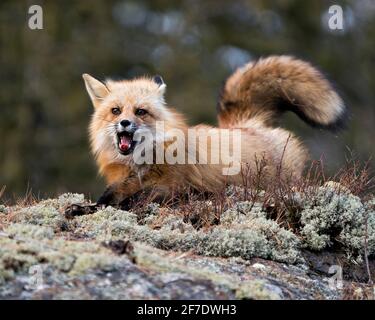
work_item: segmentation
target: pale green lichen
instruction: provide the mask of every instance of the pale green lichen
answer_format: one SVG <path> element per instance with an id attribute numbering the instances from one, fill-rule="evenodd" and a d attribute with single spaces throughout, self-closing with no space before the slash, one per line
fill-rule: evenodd
<path id="1" fill-rule="evenodd" d="M 113 270 L 116 263 L 116 257 L 111 256 L 107 252 L 106 254 L 102 253 L 82 253 L 76 257 L 76 259 L 69 273 L 72 275 L 82 274 L 88 270 L 93 269 L 98 269 L 102 270 L 107 271 Z"/>
<path id="2" fill-rule="evenodd" d="M 282 293 L 280 289 L 274 286 L 272 286 L 264 281 L 260 280 L 254 280 L 252 281 L 244 281 L 237 289 L 235 294 L 237 299 L 244 299 L 267 300 L 282 300 Z M 272 291 L 270 287 L 274 287 Z"/>
<path id="3" fill-rule="evenodd" d="M 300 196 L 300 204 L 304 209 L 300 212 L 301 234 L 303 237 L 304 246 L 316 250 L 321 250 L 331 245 L 334 241 L 343 245 L 349 255 L 353 253 L 363 253 L 364 250 L 366 218 L 367 217 L 368 252 L 371 254 L 375 253 L 375 213 L 368 210 L 368 206 L 363 203 L 360 198 L 348 193 L 337 193 L 333 187 L 320 187 L 313 196 Z"/>
<path id="4" fill-rule="evenodd" d="M 160 205 L 156 203 L 148 203 L 143 210 L 143 215 L 146 216 L 154 216 L 159 214 L 160 210 Z"/>
<path id="5" fill-rule="evenodd" d="M 209 265 L 202 266 L 198 268 L 189 266 L 169 257 L 155 250 L 151 250 L 151 248 L 141 244 L 139 244 L 135 247 L 137 262 L 140 266 L 153 269 L 154 271 L 165 272 L 186 273 L 197 279 L 204 279 L 229 288 L 233 290 L 237 299 L 258 299 L 277 300 L 282 298 L 282 294 L 281 289 L 276 286 L 274 286 L 267 281 L 252 279 L 245 280 L 238 276 L 233 275 L 221 274 L 211 269 Z"/>
<path id="6" fill-rule="evenodd" d="M 200 255 L 220 257 L 240 257 L 247 260 L 253 257 L 259 257 L 289 263 L 302 262 L 301 247 L 317 250 L 322 250 L 335 242 L 341 244 L 349 256 L 364 255 L 365 227 L 367 221 L 368 254 L 375 254 L 375 222 L 374 199 L 364 203 L 357 197 L 349 193 L 339 193 L 330 186 L 324 186 L 311 195 L 295 192 L 294 200 L 300 208 L 293 218 L 298 223 L 293 231 L 284 228 L 267 216 L 260 203 L 238 202 L 221 215 L 220 224 L 207 228 L 195 229 L 192 224 L 184 221 L 183 216 L 171 210 L 162 210 L 159 205 L 152 203 L 143 208 L 143 212 L 135 212 L 124 211 L 109 207 L 90 215 L 76 217 L 72 220 L 66 220 L 63 214 L 64 208 L 71 203 L 84 202 L 83 195 L 71 194 L 62 195 L 57 200 L 49 199 L 30 207 L 18 208 L 12 211 L 12 222 L 2 231 L 11 238 L 0 237 L 0 281 L 4 281 L 19 271 L 25 272 L 29 266 L 38 263 L 47 263 L 64 272 L 78 274 L 93 268 L 110 268 L 118 260 L 99 244 L 105 240 L 128 239 L 132 241 L 141 242 L 163 250 L 188 251 Z M 64 230 L 68 230 L 66 237 L 90 240 L 83 242 L 65 239 Z"/>
<path id="7" fill-rule="evenodd" d="M 64 217 L 54 205 L 50 204 L 48 200 L 28 208 L 21 208 L 15 212 L 15 222 L 32 224 L 30 225 L 47 226 L 56 229 L 60 228 L 65 221 Z"/>
<path id="8" fill-rule="evenodd" d="M 4 205 L 0 205 L 0 214 L 8 214 L 9 213 L 9 209 Z"/>
<path id="9" fill-rule="evenodd" d="M 40 264 L 47 264 L 63 272 L 66 272 L 72 275 L 82 274 L 91 269 L 111 270 L 120 261 L 119 257 L 113 255 L 112 252 L 105 248 L 99 243 L 95 241 L 88 242 L 76 241 L 70 241 L 57 237 L 52 228 L 47 226 L 31 225 L 15 223 L 10 225 L 3 230 L 3 234 L 0 238 L 0 283 L 13 277 L 17 272 L 28 273 L 30 267 Z"/>
<path id="10" fill-rule="evenodd" d="M 61 195 L 60 195 L 57 200 L 57 203 L 60 208 L 64 208 L 65 207 L 72 204 L 83 203 L 85 200 L 85 198 L 83 194 L 70 193 L 66 193 Z"/>
<path id="11" fill-rule="evenodd" d="M 90 216 L 76 217 L 76 232 L 83 233 L 87 236 L 102 240 L 127 237 L 131 240 L 145 242 L 153 246 L 167 250 L 192 251 L 201 255 L 226 257 L 237 256 L 247 259 L 255 256 L 293 263 L 301 260 L 298 249 L 299 245 L 299 240 L 293 233 L 282 228 L 275 222 L 266 218 L 266 214 L 260 211 L 258 207 L 254 207 L 254 212 L 248 205 L 247 212 L 243 212 L 244 208 L 228 210 L 223 216 L 223 223 L 208 230 L 195 230 L 191 224 L 184 223 L 182 217 L 172 214 L 165 217 L 160 228 L 156 230 L 149 227 L 157 216 L 151 215 L 144 225 L 137 224 L 137 217 L 132 213 L 111 208 L 107 208 Z M 248 204 L 242 204 L 245 208 Z"/>
<path id="12" fill-rule="evenodd" d="M 25 223 L 35 225 L 52 227 L 55 231 L 63 230 L 67 228 L 67 222 L 62 213 L 61 212 L 69 205 L 75 203 L 80 203 L 84 201 L 84 194 L 77 194 L 67 193 L 69 194 L 64 194 L 58 197 L 58 199 L 50 199 L 42 201 L 34 206 L 23 208 L 15 208 L 15 222 Z"/>
<path id="13" fill-rule="evenodd" d="M 365 203 L 365 205 L 368 210 L 375 211 L 375 197 L 372 198 Z"/>
<path id="14" fill-rule="evenodd" d="M 54 231 L 52 228 L 45 226 L 38 226 L 30 224 L 18 223 L 12 223 L 7 229 L 6 227 L 6 232 L 9 237 L 14 238 L 20 237 L 22 239 L 26 239 L 30 238 L 35 239 L 52 239 L 54 236 Z"/>

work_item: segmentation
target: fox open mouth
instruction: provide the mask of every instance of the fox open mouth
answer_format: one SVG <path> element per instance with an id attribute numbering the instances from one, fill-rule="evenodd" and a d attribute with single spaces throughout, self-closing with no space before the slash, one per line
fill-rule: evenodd
<path id="1" fill-rule="evenodd" d="M 122 132 L 117 133 L 117 139 L 119 152 L 124 155 L 128 155 L 129 154 L 134 150 L 135 144 L 134 140 L 133 139 L 133 133 L 132 133 L 124 131 Z"/>

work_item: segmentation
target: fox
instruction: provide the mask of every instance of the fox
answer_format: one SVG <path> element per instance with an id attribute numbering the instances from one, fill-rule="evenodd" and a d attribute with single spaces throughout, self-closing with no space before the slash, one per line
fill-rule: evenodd
<path id="1" fill-rule="evenodd" d="M 228 175 L 223 174 L 223 169 L 228 165 L 228 161 L 210 162 L 207 155 L 204 163 L 138 163 L 134 160 L 138 142 L 134 137 L 138 132 L 151 132 L 153 154 L 158 138 L 163 152 L 174 143 L 157 134 L 156 127 L 158 122 L 162 122 L 166 131 L 177 129 L 186 136 L 191 129 L 198 130 L 198 137 L 189 142 L 186 138 L 179 145 L 187 158 L 192 155 L 189 149 L 191 143 L 197 143 L 200 135 L 211 134 L 205 145 L 199 147 L 193 152 L 196 157 L 204 154 L 205 150 L 209 153 L 220 147 L 217 143 L 213 143 L 216 137 L 220 141 L 223 132 L 229 133 L 230 147 L 240 146 L 238 160 L 241 166 L 245 165 L 255 172 L 260 158 L 265 160 L 264 183 L 270 183 L 271 179 L 277 175 L 292 179 L 296 179 L 302 175 L 306 162 L 310 157 L 308 151 L 299 138 L 286 129 L 280 127 L 280 120 L 283 113 L 292 111 L 310 126 L 332 130 L 343 127 L 347 112 L 344 102 L 328 80 L 318 69 L 307 62 L 293 57 L 280 55 L 263 58 L 250 62 L 234 71 L 227 79 L 222 88 L 217 105 L 218 127 L 201 124 L 189 127 L 184 116 L 165 102 L 166 84 L 161 76 L 135 78 L 130 80 L 107 80 L 103 82 L 88 74 L 83 74 L 85 86 L 94 108 L 94 112 L 89 127 L 91 150 L 95 157 L 100 175 L 104 176 L 107 186 L 106 190 L 90 210 L 105 206 L 117 206 L 128 208 L 132 206 L 137 195 L 151 190 L 158 197 L 174 196 L 177 189 L 182 192 L 187 187 L 203 192 L 214 192 L 229 184 L 244 184 L 243 171 Z M 81 214 L 85 210 L 77 205 L 69 209 L 69 215 Z M 234 140 L 234 132 L 240 133 Z"/>

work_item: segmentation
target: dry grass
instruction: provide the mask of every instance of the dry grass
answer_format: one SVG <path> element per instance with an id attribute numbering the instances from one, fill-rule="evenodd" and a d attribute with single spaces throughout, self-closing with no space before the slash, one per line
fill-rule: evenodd
<path id="1" fill-rule="evenodd" d="M 342 299 L 345 300 L 374 300 L 375 298 L 375 288 L 370 284 L 348 283 L 344 283 L 342 290 L 343 290 L 343 295 Z"/>
<path id="2" fill-rule="evenodd" d="M 0 188 L 0 201 L 3 196 L 5 192 L 6 186 L 4 186 Z"/>
<path id="3" fill-rule="evenodd" d="M 241 168 L 242 178 L 242 186 L 232 186 L 230 194 L 228 194 L 228 186 L 215 193 L 198 192 L 187 189 L 177 192 L 160 205 L 186 217 L 184 221 L 189 221 L 198 228 L 211 226 L 219 223 L 222 213 L 228 208 L 241 201 L 247 201 L 254 205 L 260 202 L 264 210 L 269 214 L 269 218 L 273 219 L 284 227 L 296 231 L 299 226 L 298 213 L 301 209 L 295 198 L 296 191 L 312 198 L 316 195 L 320 187 L 328 184 L 339 193 L 349 192 L 365 200 L 374 192 L 375 182 L 374 177 L 371 173 L 368 162 L 360 164 L 360 161 L 350 160 L 335 174 L 327 177 L 323 160 L 312 161 L 301 178 L 295 179 L 278 174 L 272 180 L 265 178 L 267 162 L 263 159 L 256 159 L 256 170 L 252 171 L 245 165 Z M 155 197 L 150 196 L 137 203 L 136 207 L 139 212 Z"/>
<path id="4" fill-rule="evenodd" d="M 26 196 L 16 198 L 16 205 L 22 207 L 30 206 L 34 205 L 38 202 L 40 201 L 39 197 L 34 194 L 31 188 L 27 188 L 25 195 Z"/>
<path id="5" fill-rule="evenodd" d="M 41 199 L 39 195 L 40 194 L 35 194 L 32 189 L 28 184 L 24 195 L 22 196 L 17 196 L 9 197 L 11 196 L 5 194 L 6 186 L 3 186 L 0 190 L 0 201 L 4 204 L 9 206 L 13 206 L 13 205 L 21 207 L 31 206 L 37 204 Z"/>
<path id="6" fill-rule="evenodd" d="M 242 170 L 242 186 L 227 186 L 215 193 L 199 192 L 188 188 L 174 192 L 170 198 L 158 199 L 155 192 L 144 193 L 135 199 L 132 205 L 133 212 L 137 214 L 139 223 L 142 224 L 149 212 L 157 208 L 157 214 L 150 227 L 154 229 L 159 229 L 170 215 L 180 215 L 184 222 L 189 222 L 197 229 L 208 229 L 219 223 L 222 215 L 227 209 L 233 207 L 237 202 L 248 201 L 252 206 L 260 204 L 270 219 L 274 220 L 281 226 L 293 231 L 298 237 L 301 224 L 299 220 L 300 204 L 296 199 L 297 192 L 308 198 L 315 199 L 320 187 L 328 184 L 337 189 L 338 194 L 349 192 L 365 200 L 371 195 L 373 196 L 374 186 L 374 178 L 369 167 L 369 162 L 363 163 L 353 160 L 348 161 L 336 174 L 330 176 L 326 174 L 325 166 L 323 160 L 312 161 L 301 178 L 295 179 L 282 175 L 282 166 L 279 167 L 279 172 L 271 181 L 266 176 L 266 170 L 267 163 L 264 158 L 256 159 L 255 170 L 251 171 L 249 166 L 243 165 Z M 371 283 L 366 285 L 361 283 L 362 287 L 346 284 L 343 289 L 345 299 L 367 299 L 374 298 Z M 17 199 L 17 205 L 21 207 L 33 205 L 40 200 L 34 195 L 29 187 L 24 197 Z M 365 246 L 365 259 L 364 264 L 367 270 L 368 279 L 371 279 L 370 266 L 368 261 L 367 238 L 363 246 Z M 1 187 L 0 192 L 0 199 L 4 195 L 5 187 Z M 11 219 L 13 215 L 3 215 L 3 219 Z M 9 221 L 0 221 L 0 231 L 2 228 L 1 224 Z M 160 206 L 155 205 L 154 202 L 160 202 Z"/>
<path id="7" fill-rule="evenodd" d="M 251 170 L 246 164 L 241 167 L 242 181 L 241 186 L 230 186 L 231 191 L 228 195 L 228 185 L 215 193 L 193 190 L 187 188 L 173 192 L 171 197 L 160 199 L 154 191 L 144 193 L 135 198 L 131 206 L 139 215 L 140 222 L 143 218 L 142 213 L 151 202 L 158 202 L 167 212 L 182 215 L 197 228 L 208 227 L 219 223 L 222 213 L 229 207 L 240 201 L 247 201 L 252 204 L 261 203 L 264 210 L 269 213 L 269 218 L 273 219 L 286 228 L 295 230 L 298 224 L 297 216 L 300 209 L 295 199 L 296 192 L 313 197 L 320 187 L 328 183 L 336 189 L 338 193 L 349 192 L 366 200 L 373 192 L 375 188 L 375 180 L 369 167 L 370 160 L 364 163 L 357 160 L 351 155 L 344 166 L 331 176 L 327 176 L 323 160 L 312 161 L 301 178 L 295 179 L 282 175 L 282 166 L 278 166 L 278 172 L 272 180 L 266 176 L 267 161 L 263 158 L 255 159 L 255 170 Z M 21 207 L 34 205 L 40 201 L 39 196 L 35 195 L 29 186 L 23 197 L 19 197 L 12 201 L 6 201 L 3 197 L 6 189 L 4 185 L 0 190 L 0 199 L 4 203 L 11 202 Z"/>

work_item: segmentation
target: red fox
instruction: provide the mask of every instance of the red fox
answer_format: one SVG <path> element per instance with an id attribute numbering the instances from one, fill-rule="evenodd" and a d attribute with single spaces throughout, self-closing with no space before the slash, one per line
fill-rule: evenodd
<path id="1" fill-rule="evenodd" d="M 341 124 L 345 114 L 345 107 L 343 101 L 323 75 L 308 63 L 288 56 L 272 56 L 248 64 L 235 71 L 227 80 L 222 90 L 218 104 L 218 128 L 202 125 L 189 128 L 183 116 L 165 104 L 164 97 L 166 85 L 160 75 L 153 78 L 144 77 L 131 80 L 101 82 L 87 74 L 83 75 L 86 87 L 95 109 L 89 129 L 92 151 L 96 158 L 100 174 L 105 177 L 108 186 L 96 205 L 127 205 L 132 197 L 144 190 L 151 190 L 161 195 L 167 195 L 176 190 L 188 186 L 194 189 L 211 192 L 229 183 L 243 184 L 243 175 L 239 171 L 235 174 L 225 175 L 222 170 L 228 165 L 228 161 L 210 162 L 210 157 L 202 154 L 207 151 L 209 155 L 221 146 L 223 132 L 229 133 L 229 147 L 239 147 L 239 162 L 255 170 L 256 159 L 261 157 L 266 160 L 265 179 L 274 177 L 280 167 L 284 177 L 300 177 L 309 153 L 296 137 L 286 130 L 278 127 L 278 120 L 283 112 L 292 111 L 309 124 L 325 128 L 332 128 Z M 136 133 L 148 130 L 154 139 L 152 146 L 154 156 L 157 139 L 161 140 L 162 152 L 176 142 L 159 137 L 156 128 L 158 122 L 163 122 L 165 132 L 177 129 L 187 137 L 190 129 L 198 130 L 198 137 L 189 140 L 185 139 L 175 145 L 175 152 L 179 147 L 185 154 L 186 163 L 157 163 L 153 157 L 152 163 L 136 163 L 135 152 L 139 142 L 134 138 Z M 200 135 L 210 132 L 208 141 L 194 151 L 190 151 L 191 144 L 196 144 Z M 206 162 L 194 163 L 187 161 L 192 156 L 205 157 Z M 235 139 L 235 131 L 241 135 Z M 219 144 L 213 142 L 217 137 Z"/>

